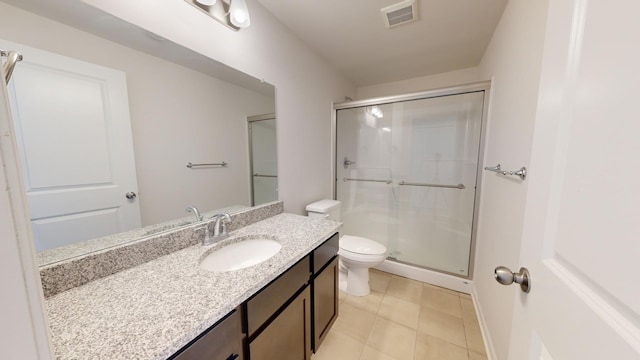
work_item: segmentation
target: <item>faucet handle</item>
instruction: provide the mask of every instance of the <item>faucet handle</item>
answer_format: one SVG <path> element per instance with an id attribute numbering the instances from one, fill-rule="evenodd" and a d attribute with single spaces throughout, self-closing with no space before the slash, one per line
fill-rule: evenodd
<path id="1" fill-rule="evenodd" d="M 221 231 L 221 235 L 226 235 L 227 233 L 227 224 L 232 222 L 229 214 L 227 213 L 223 213 L 221 214 L 220 215 L 221 219 L 220 224 L 222 228 Z"/>
<path id="2" fill-rule="evenodd" d="M 227 213 L 220 213 L 222 214 L 217 214 L 212 217 L 214 220 L 214 238 L 218 239 L 227 237 L 228 235 L 225 223 L 230 223 L 231 221 L 230 215 Z"/>

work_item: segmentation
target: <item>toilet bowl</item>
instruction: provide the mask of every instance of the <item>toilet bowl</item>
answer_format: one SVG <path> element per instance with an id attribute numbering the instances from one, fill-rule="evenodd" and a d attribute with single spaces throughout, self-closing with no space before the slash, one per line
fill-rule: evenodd
<path id="1" fill-rule="evenodd" d="M 382 245 L 370 239 L 348 235 L 344 235 L 340 239 L 339 251 L 338 252 L 340 264 L 340 279 L 339 286 L 342 291 L 355 296 L 365 296 L 370 293 L 369 276 L 369 269 L 382 263 L 386 258 L 386 248 Z"/>
<path id="2" fill-rule="evenodd" d="M 339 286 L 341 290 L 351 295 L 358 296 L 365 296 L 370 293 L 369 276 L 369 269 L 380 264 L 386 259 L 387 251 L 386 247 L 370 239 L 356 236 L 346 235 L 342 235 L 339 241 Z M 333 220 L 340 221 L 340 202 L 335 200 L 322 200 L 311 204 L 306 207 L 309 217 L 318 217 Z"/>

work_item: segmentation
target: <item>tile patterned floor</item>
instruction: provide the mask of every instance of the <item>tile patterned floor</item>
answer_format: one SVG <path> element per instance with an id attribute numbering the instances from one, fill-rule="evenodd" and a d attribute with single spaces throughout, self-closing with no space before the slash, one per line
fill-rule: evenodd
<path id="1" fill-rule="evenodd" d="M 468 295 L 375 270 L 371 270 L 370 277 L 371 294 L 365 297 L 356 297 L 340 293 L 340 314 L 317 354 L 313 355 L 312 360 L 482 360 L 487 358 L 474 307 L 471 299 Z"/>

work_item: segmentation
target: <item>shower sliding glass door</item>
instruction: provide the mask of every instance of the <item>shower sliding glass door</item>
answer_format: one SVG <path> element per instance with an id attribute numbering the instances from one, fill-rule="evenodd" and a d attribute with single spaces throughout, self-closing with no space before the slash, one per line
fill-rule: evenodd
<path id="1" fill-rule="evenodd" d="M 251 200 L 252 206 L 254 206 L 278 200 L 277 180 L 276 131 L 276 121 L 275 114 L 267 114 L 248 117 L 251 188 Z"/>
<path id="2" fill-rule="evenodd" d="M 461 276 L 468 276 L 471 246 L 484 98 L 484 90 L 460 94 L 348 108 L 337 109 L 336 140 L 336 198 L 342 202 L 342 217 L 345 234 L 367 237 L 381 243 L 387 247 L 390 259 Z"/>

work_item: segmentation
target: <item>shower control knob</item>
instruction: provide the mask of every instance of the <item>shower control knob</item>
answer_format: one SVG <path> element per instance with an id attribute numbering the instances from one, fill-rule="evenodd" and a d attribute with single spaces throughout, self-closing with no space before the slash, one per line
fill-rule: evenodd
<path id="1" fill-rule="evenodd" d="M 137 196 L 135 192 L 127 192 L 125 195 L 126 198 L 130 200 L 132 200 L 136 198 Z"/>
<path id="2" fill-rule="evenodd" d="M 508 267 L 500 266 L 495 269 L 494 274 L 496 281 L 503 285 L 509 285 L 515 282 L 520 285 L 521 290 L 526 293 L 530 292 L 531 285 L 531 281 L 530 276 L 528 269 L 521 267 L 518 273 L 513 273 Z"/>
<path id="3" fill-rule="evenodd" d="M 349 157 L 345 157 L 343 163 L 344 168 L 347 169 L 349 165 L 354 165 L 357 163 L 353 161 L 351 161 L 347 158 Z"/>

